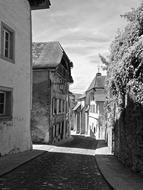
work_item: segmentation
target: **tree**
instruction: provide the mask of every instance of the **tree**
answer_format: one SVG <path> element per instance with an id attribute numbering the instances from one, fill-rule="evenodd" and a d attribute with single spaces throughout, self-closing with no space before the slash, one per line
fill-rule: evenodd
<path id="1" fill-rule="evenodd" d="M 109 65 L 109 61 L 107 61 L 107 60 L 103 55 L 99 54 L 99 57 L 101 61 L 104 66 L 102 66 L 102 69 L 107 71 Z"/>
<path id="2" fill-rule="evenodd" d="M 109 115 L 108 121 L 115 121 L 108 125 L 113 125 L 115 136 L 115 151 L 118 156 L 122 161 L 133 169 L 143 174 L 143 156 L 142 152 L 143 142 L 143 117 L 142 119 L 143 111 L 143 3 L 142 3 L 137 9 L 133 9 L 129 12 L 122 16 L 125 19 L 127 19 L 127 24 L 123 31 L 118 31 L 113 42 L 112 42 L 111 46 L 109 62 L 107 69 L 107 83 L 106 90 L 107 94 L 106 109 L 106 115 Z"/>

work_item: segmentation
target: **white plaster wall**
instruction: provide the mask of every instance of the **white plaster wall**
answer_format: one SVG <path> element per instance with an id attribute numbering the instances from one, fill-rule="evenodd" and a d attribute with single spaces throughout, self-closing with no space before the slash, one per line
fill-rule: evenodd
<path id="1" fill-rule="evenodd" d="M 31 149 L 30 123 L 31 95 L 31 85 L 30 81 L 31 75 L 31 60 L 30 51 L 31 45 L 30 38 L 31 40 L 30 24 L 31 20 L 30 15 L 30 8 L 27 0 L 0 0 L 0 28 L 1 26 L 1 21 L 6 24 L 15 31 L 15 62 L 14 64 L 10 62 L 4 60 L 0 58 L 0 86 L 8 87 L 13 88 L 13 105 L 12 120 L 7 121 L 0 118 L 0 154 L 2 155 Z M 1 46 L 0 51 L 1 53 Z"/>

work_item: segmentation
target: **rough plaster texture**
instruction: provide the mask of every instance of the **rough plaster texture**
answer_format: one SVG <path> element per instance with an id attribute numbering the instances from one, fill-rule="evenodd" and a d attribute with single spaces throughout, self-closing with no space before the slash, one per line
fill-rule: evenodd
<path id="1" fill-rule="evenodd" d="M 59 82 L 62 78 L 63 81 L 63 79 L 60 75 L 55 72 L 51 72 L 50 74 L 50 78 L 52 82 L 51 88 L 51 100 L 54 97 L 58 99 L 61 99 L 65 101 L 65 113 L 57 114 L 58 115 L 53 115 L 51 111 L 51 119 L 50 117 L 51 123 L 51 128 L 54 124 L 55 125 L 58 123 L 64 122 L 63 137 L 62 139 L 60 134 L 57 135 L 57 137 L 53 137 L 53 141 L 54 143 L 58 143 L 62 140 L 63 142 L 64 140 L 70 138 L 70 133 L 69 116 L 69 99 L 68 95 L 69 87 L 68 83 L 65 80 L 64 85 L 64 90 L 61 90 L 59 87 Z M 52 109 L 51 110 L 52 112 Z M 61 130 L 60 131 L 61 133 Z"/>
<path id="2" fill-rule="evenodd" d="M 33 74 L 33 96 L 32 113 L 32 117 L 31 121 L 32 127 L 32 140 L 34 143 L 43 142 L 48 143 L 49 141 L 49 121 L 50 109 L 50 105 L 47 103 L 50 102 L 51 97 L 50 94 L 49 77 L 49 72 L 43 70 L 41 71 L 34 71 Z"/>
<path id="3" fill-rule="evenodd" d="M 0 86 L 4 87 L 8 87 L 13 89 L 13 98 L 12 115 L 12 119 L 6 119 L 2 120 L 0 117 L 0 154 L 3 155 L 31 149 L 30 124 L 31 94 L 30 96 L 31 89 L 31 85 L 30 81 L 31 75 L 31 57 L 30 53 L 31 43 L 31 35 L 30 26 L 31 22 L 30 17 L 30 8 L 27 0 L 15 0 L 11 1 L 9 0 L 0 1 L 0 28 L 1 26 L 1 21 L 6 24 L 15 31 L 15 63 L 12 63 L 1 58 L 0 59 Z M 0 43 L 1 45 L 1 38 Z"/>
<path id="4" fill-rule="evenodd" d="M 64 91 L 59 88 L 59 84 L 61 79 L 62 79 L 56 72 L 52 72 L 45 69 L 41 70 L 37 70 L 33 71 L 33 99 L 32 120 L 32 138 L 33 142 L 37 143 L 37 142 L 54 144 L 59 143 L 70 137 L 70 131 L 69 118 L 68 109 L 66 110 L 66 103 L 68 106 L 68 86 Z M 61 99 L 65 101 L 65 113 L 59 113 L 54 115 L 52 112 L 52 98 Z M 62 130 L 61 127 L 61 123 L 64 122 L 63 134 L 61 138 L 61 135 Z M 69 84 L 65 83 L 65 87 Z M 57 126 L 55 130 L 55 125 L 57 125 Z"/>

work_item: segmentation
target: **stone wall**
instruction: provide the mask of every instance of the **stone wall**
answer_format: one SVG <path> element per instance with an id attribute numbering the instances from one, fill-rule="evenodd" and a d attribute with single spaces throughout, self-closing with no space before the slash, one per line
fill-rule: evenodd
<path id="1" fill-rule="evenodd" d="M 32 141 L 35 143 L 49 143 L 49 124 L 50 106 L 51 99 L 50 92 L 50 84 L 49 73 L 46 69 L 44 72 L 44 70 L 42 71 L 34 71 L 33 74 L 33 97 L 32 116 L 31 122 L 32 136 Z"/>
<path id="2" fill-rule="evenodd" d="M 125 165 L 130 167 L 133 170 L 140 173 L 142 176 L 143 174 L 143 108 L 142 104 L 137 101 L 137 97 L 135 96 L 130 92 L 129 92 L 127 96 L 126 105 L 124 109 L 122 110 L 118 109 L 116 112 L 117 117 L 115 121 L 114 127 L 115 139 L 115 154 Z"/>

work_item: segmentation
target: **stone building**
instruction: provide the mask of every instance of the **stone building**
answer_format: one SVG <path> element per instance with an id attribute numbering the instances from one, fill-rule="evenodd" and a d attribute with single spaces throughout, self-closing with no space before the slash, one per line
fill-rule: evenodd
<path id="1" fill-rule="evenodd" d="M 32 121 L 32 136 L 33 142 L 52 143 L 52 144 L 59 143 L 64 141 L 70 137 L 69 111 L 69 84 L 73 82 L 71 74 L 71 68 L 73 65 L 66 54 L 64 50 L 61 46 L 59 42 L 50 42 L 48 43 L 34 43 L 33 46 L 33 88 L 33 98 Z"/>
<path id="2" fill-rule="evenodd" d="M 86 92 L 86 104 L 86 122 L 85 127 L 88 135 L 95 137 L 97 139 L 104 139 L 105 137 L 105 128 L 102 121 L 103 121 L 104 110 L 105 94 L 105 76 L 102 76 L 101 73 L 98 72 L 93 80 L 90 85 Z"/>
<path id="3" fill-rule="evenodd" d="M 31 105 L 31 72 L 31 67 L 32 63 L 31 50 L 32 39 L 31 34 L 31 9 L 49 8 L 50 3 L 49 0 L 38 1 L 38 0 L 5 0 L 0 2 L 0 25 L 1 29 L 0 42 L 0 102 L 0 156 L 12 153 L 28 150 L 32 148 L 30 128 Z"/>

